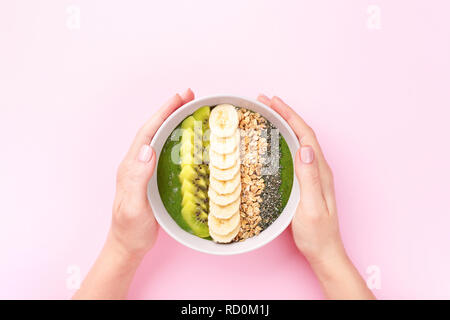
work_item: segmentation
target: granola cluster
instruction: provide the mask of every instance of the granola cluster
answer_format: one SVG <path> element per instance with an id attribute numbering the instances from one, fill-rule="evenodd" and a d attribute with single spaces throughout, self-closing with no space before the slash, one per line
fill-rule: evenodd
<path id="1" fill-rule="evenodd" d="M 261 175 L 263 163 L 263 156 L 267 149 L 267 139 L 261 136 L 261 132 L 266 129 L 267 123 L 266 119 L 257 113 L 242 108 L 238 110 L 239 120 L 239 128 L 241 132 L 241 168 L 241 182 L 242 186 L 240 211 L 241 219 L 241 223 L 240 230 L 234 241 L 242 241 L 260 233 L 263 229 L 259 225 L 262 219 L 260 215 L 260 207 L 262 200 L 261 194 L 265 187 L 264 180 Z"/>

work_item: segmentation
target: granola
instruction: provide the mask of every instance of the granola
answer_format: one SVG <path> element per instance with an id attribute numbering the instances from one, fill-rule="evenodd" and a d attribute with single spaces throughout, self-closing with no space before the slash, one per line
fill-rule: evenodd
<path id="1" fill-rule="evenodd" d="M 263 155 L 267 149 L 267 140 L 260 133 L 267 128 L 267 120 L 258 113 L 242 108 L 238 110 L 239 120 L 239 128 L 241 132 L 241 181 L 242 186 L 240 211 L 241 219 L 241 224 L 239 232 L 234 241 L 242 241 L 259 234 L 262 230 L 260 223 L 262 219 L 260 215 L 260 206 L 262 201 L 261 194 L 265 187 L 264 180 L 261 175 L 261 171 L 263 166 Z"/>

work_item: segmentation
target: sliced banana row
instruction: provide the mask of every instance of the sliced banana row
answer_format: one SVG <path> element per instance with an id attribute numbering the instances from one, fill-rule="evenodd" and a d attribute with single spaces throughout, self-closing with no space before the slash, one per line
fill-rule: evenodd
<path id="1" fill-rule="evenodd" d="M 210 164 L 210 184 L 208 193 L 210 204 L 210 210 L 208 220 L 209 232 L 214 241 L 221 243 L 227 243 L 232 241 L 238 233 L 240 228 L 240 215 L 239 211 L 241 187 L 239 147 L 240 145 L 240 134 L 238 128 L 238 114 L 234 106 L 227 104 L 223 104 L 215 107 L 211 112 L 209 120 L 209 124 L 211 132 L 210 137 L 210 149 L 209 154 Z"/>

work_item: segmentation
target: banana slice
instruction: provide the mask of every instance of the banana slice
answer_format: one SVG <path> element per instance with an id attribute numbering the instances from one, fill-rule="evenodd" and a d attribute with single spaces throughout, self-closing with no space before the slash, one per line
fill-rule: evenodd
<path id="1" fill-rule="evenodd" d="M 233 152 L 240 144 L 240 131 L 236 130 L 231 137 L 220 137 L 216 135 L 213 133 L 210 134 L 210 149 L 211 149 L 217 153 L 222 154 L 229 154 Z"/>
<path id="2" fill-rule="evenodd" d="M 214 189 L 210 188 L 209 189 L 208 194 L 211 201 L 219 205 L 224 206 L 225 206 L 234 202 L 235 200 L 240 198 L 241 188 L 241 184 L 239 184 L 237 188 L 231 193 L 225 194 L 218 194 Z"/>
<path id="3" fill-rule="evenodd" d="M 232 167 L 236 160 L 239 156 L 239 150 L 237 146 L 231 153 L 227 154 L 220 154 L 216 152 L 211 149 L 209 149 L 209 158 L 210 164 L 220 169 L 227 169 L 231 167 Z"/>
<path id="4" fill-rule="evenodd" d="M 210 165 L 210 177 L 212 177 L 218 180 L 223 181 L 231 180 L 235 176 L 237 172 L 240 172 L 240 159 L 238 158 L 235 162 L 232 167 L 225 169 L 220 169 L 214 166 L 215 165 Z"/>
<path id="5" fill-rule="evenodd" d="M 228 243 L 232 241 L 237 235 L 239 232 L 240 228 L 240 224 L 238 224 L 235 229 L 228 234 L 226 235 L 220 235 L 214 232 L 210 229 L 210 234 L 214 241 L 218 243 Z"/>
<path id="6" fill-rule="evenodd" d="M 239 225 L 240 221 L 240 215 L 239 211 L 232 216 L 228 219 L 219 219 L 212 215 L 209 215 L 208 219 L 208 223 L 209 229 L 213 232 L 218 235 L 226 235 L 230 233 Z"/>
<path id="7" fill-rule="evenodd" d="M 225 206 L 222 206 L 217 204 L 210 200 L 209 203 L 210 216 L 214 215 L 213 216 L 220 219 L 228 219 L 233 216 L 236 212 L 239 212 L 240 204 L 240 197 L 233 202 Z"/>
<path id="8" fill-rule="evenodd" d="M 210 185 L 209 187 L 213 189 L 219 194 L 228 194 L 233 192 L 237 187 L 240 184 L 241 180 L 240 172 L 239 172 L 235 174 L 235 176 L 230 180 L 224 181 L 218 180 L 212 176 L 210 176 Z"/>
<path id="9" fill-rule="evenodd" d="M 220 137 L 229 137 L 233 135 L 238 126 L 238 114 L 235 107 L 229 104 L 221 104 L 212 109 L 209 120 L 209 125 L 212 133 Z"/>
<path id="10" fill-rule="evenodd" d="M 210 170 L 210 184 L 208 192 L 210 207 L 210 212 L 208 220 L 208 226 L 210 234 L 214 241 L 220 243 L 227 243 L 232 241 L 238 233 L 240 228 L 240 213 L 239 209 L 240 205 L 241 184 L 240 169 L 240 132 L 238 129 L 238 114 L 236 108 L 229 104 L 223 104 L 215 107 L 211 112 L 209 120 L 210 130 L 210 148 L 209 152 L 210 160 L 209 166 Z"/>

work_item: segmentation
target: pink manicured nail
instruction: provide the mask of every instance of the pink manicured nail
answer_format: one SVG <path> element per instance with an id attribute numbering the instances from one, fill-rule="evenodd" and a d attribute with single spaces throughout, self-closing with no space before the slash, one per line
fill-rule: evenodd
<path id="1" fill-rule="evenodd" d="M 151 159 L 153 155 L 153 154 L 152 150 L 150 146 L 145 144 L 145 145 L 142 146 L 138 157 L 139 161 L 144 162 L 149 162 Z"/>
<path id="2" fill-rule="evenodd" d="M 314 152 L 312 148 L 313 147 L 307 146 L 303 147 L 301 147 L 300 152 L 300 157 L 303 163 L 308 164 L 312 163 L 314 159 Z"/>

